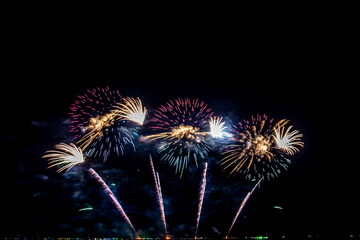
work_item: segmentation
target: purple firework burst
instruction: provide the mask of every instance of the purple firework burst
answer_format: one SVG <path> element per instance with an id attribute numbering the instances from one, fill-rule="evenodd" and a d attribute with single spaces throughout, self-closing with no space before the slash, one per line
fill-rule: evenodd
<path id="1" fill-rule="evenodd" d="M 111 152 L 115 152 L 119 155 L 124 153 L 125 146 L 130 145 L 135 150 L 134 139 L 139 135 L 136 127 L 127 126 L 123 121 L 117 121 L 111 116 L 111 111 L 116 103 L 121 103 L 125 100 L 120 94 L 118 90 L 110 90 L 109 87 L 103 88 L 97 88 L 90 90 L 88 89 L 86 93 L 82 95 L 78 95 L 75 101 L 71 105 L 69 114 L 71 118 L 70 129 L 69 131 L 74 134 L 73 140 L 82 142 L 84 138 L 95 126 L 99 128 L 96 137 L 87 139 L 87 143 L 82 145 L 83 150 L 87 156 L 98 157 L 102 157 L 105 161 Z M 98 123 L 102 123 L 101 128 L 98 127 Z"/>
<path id="2" fill-rule="evenodd" d="M 194 160 L 197 166 L 198 158 L 204 159 L 208 155 L 211 145 L 206 136 L 209 132 L 207 131 L 209 126 L 209 119 L 213 114 L 212 108 L 211 110 L 206 103 L 197 99 L 191 99 L 187 98 L 183 99 L 178 98 L 174 100 L 170 100 L 161 106 L 155 111 L 154 116 L 148 121 L 150 122 L 149 127 L 155 133 L 144 137 L 144 140 L 153 141 L 159 141 L 158 152 L 162 154 L 161 160 L 167 160 L 171 165 L 176 167 L 176 172 L 183 172 L 184 168 L 186 168 L 190 160 Z"/>

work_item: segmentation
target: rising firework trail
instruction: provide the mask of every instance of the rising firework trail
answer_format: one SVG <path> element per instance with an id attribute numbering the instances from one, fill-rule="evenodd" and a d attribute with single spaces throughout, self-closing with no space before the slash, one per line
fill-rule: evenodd
<path id="1" fill-rule="evenodd" d="M 208 165 L 206 161 L 205 163 L 204 165 L 204 169 L 202 177 L 202 182 L 200 190 L 199 199 L 198 209 L 196 223 L 195 238 L 197 238 L 198 230 L 200 219 L 203 202 L 205 193 L 206 185 L 206 179 L 207 169 Z"/>
<path id="2" fill-rule="evenodd" d="M 160 204 L 161 218 L 164 225 L 165 235 L 167 235 L 167 227 L 165 217 L 164 205 L 162 195 L 160 180 L 158 172 L 156 172 L 157 184 L 160 198 L 159 202 Z"/>
<path id="3" fill-rule="evenodd" d="M 54 167 L 58 167 L 58 171 L 55 171 L 59 173 L 66 170 L 67 171 L 71 169 L 74 166 L 85 162 L 85 159 L 82 153 L 82 150 L 76 146 L 72 143 L 68 144 L 63 143 L 59 143 L 53 147 L 57 150 L 50 150 L 45 153 L 48 153 L 42 157 L 45 158 L 49 158 L 49 164 L 48 168 Z M 96 172 L 94 169 L 90 168 L 88 170 L 91 175 L 99 182 L 118 210 L 126 221 L 135 232 L 135 230 L 129 219 L 120 204 L 116 198 L 113 193 L 103 180 Z"/>
<path id="4" fill-rule="evenodd" d="M 91 175 L 100 183 L 102 187 L 109 197 L 114 204 L 116 208 L 121 214 L 125 220 L 129 225 L 134 232 L 136 232 L 130 220 L 126 214 L 122 207 L 113 193 L 107 185 L 103 180 L 96 172 L 94 169 L 90 168 L 88 170 Z"/>
<path id="5" fill-rule="evenodd" d="M 158 173 L 156 172 L 154 167 L 151 155 L 149 155 L 150 159 L 150 164 L 155 184 L 156 194 L 157 192 L 157 197 L 161 215 L 161 220 L 163 224 L 164 228 L 165 235 L 169 234 L 168 233 L 167 230 L 167 226 L 165 216 L 164 206 L 163 201 L 161 189 L 160 180 Z"/>
<path id="6" fill-rule="evenodd" d="M 228 232 L 226 236 L 226 240 L 227 239 L 234 225 L 234 223 L 235 223 L 243 208 L 250 197 L 254 191 L 263 179 L 262 177 L 253 188 L 250 192 L 248 192 L 246 196 L 243 200 L 235 216 Z"/>
<path id="7" fill-rule="evenodd" d="M 198 163 L 198 159 L 204 159 L 208 154 L 211 148 L 210 142 L 205 136 L 209 133 L 203 131 L 208 128 L 209 123 L 208 118 L 213 115 L 213 111 L 204 102 L 194 99 L 184 98 L 186 99 L 180 99 L 170 100 L 156 110 L 154 116 L 150 119 L 151 125 L 148 127 L 155 132 L 154 133 L 143 138 L 144 141 L 157 141 L 158 147 L 158 152 L 162 155 L 161 160 L 168 161 L 170 165 L 175 166 L 176 170 L 176 173 L 180 172 L 180 176 L 182 176 L 183 171 L 187 166 L 190 161 L 194 161 L 197 167 Z"/>

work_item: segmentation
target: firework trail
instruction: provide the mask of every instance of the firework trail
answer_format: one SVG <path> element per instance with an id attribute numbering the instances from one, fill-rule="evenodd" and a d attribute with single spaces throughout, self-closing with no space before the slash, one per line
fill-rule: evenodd
<path id="1" fill-rule="evenodd" d="M 244 174 L 246 179 L 250 179 L 254 178 L 258 179 L 265 177 L 268 179 L 276 177 L 281 173 L 281 169 L 287 170 L 289 165 L 292 162 L 287 157 L 295 149 L 289 148 L 296 144 L 302 146 L 302 143 L 298 141 L 302 135 L 298 134 L 298 131 L 286 134 L 283 129 L 287 121 L 282 120 L 275 124 L 273 123 L 273 119 L 269 119 L 265 114 L 262 116 L 252 117 L 251 122 L 245 120 L 234 126 L 233 130 L 235 138 L 235 144 L 229 145 L 224 149 L 221 166 L 226 164 L 225 169 L 232 167 L 230 174 L 237 172 Z M 284 141 L 287 145 L 283 145 Z"/>
<path id="2" fill-rule="evenodd" d="M 199 198 L 198 210 L 197 214 L 196 225 L 195 238 L 197 238 L 199 223 L 200 221 L 201 211 L 203 203 L 206 186 L 206 179 L 207 169 L 208 165 L 207 162 L 205 162 L 204 167 L 204 169 L 202 177 L 202 181 Z"/>
<path id="3" fill-rule="evenodd" d="M 91 175 L 99 182 L 104 190 L 110 198 L 116 207 L 116 208 L 121 214 L 125 220 L 130 226 L 134 232 L 136 232 L 130 220 L 126 214 L 122 207 L 113 193 L 107 185 L 103 180 L 96 172 L 94 169 L 90 168 L 88 170 Z"/>
<path id="4" fill-rule="evenodd" d="M 160 180 L 158 173 L 156 172 L 155 171 L 151 155 L 149 155 L 150 157 L 150 164 L 153 176 L 154 179 L 157 196 L 159 206 L 161 215 L 161 218 L 164 228 L 165 235 L 167 235 L 167 226 L 165 216 L 164 206 L 163 201 L 161 189 Z"/>
<path id="5" fill-rule="evenodd" d="M 226 240 L 227 239 L 233 226 L 241 212 L 246 203 L 252 194 L 253 192 L 257 187 L 263 179 L 262 177 L 253 188 L 250 192 L 248 192 L 246 196 L 243 200 L 235 216 L 228 232 L 226 236 Z"/>
<path id="6" fill-rule="evenodd" d="M 156 110 L 154 116 L 150 119 L 151 125 L 148 127 L 155 132 L 154 134 L 144 137 L 143 140 L 148 141 L 159 141 L 158 153 L 162 154 L 161 160 L 168 161 L 171 165 L 176 167 L 176 173 L 180 172 L 182 177 L 183 170 L 187 167 L 190 160 L 194 160 L 197 167 L 197 162 L 198 158 L 204 159 L 207 155 L 211 148 L 210 141 L 206 138 L 207 132 L 202 131 L 209 125 L 208 119 L 213 115 L 212 110 L 204 102 L 194 99 L 184 98 L 186 99 L 180 99 L 170 100 Z"/>
<path id="7" fill-rule="evenodd" d="M 54 146 L 55 150 L 46 151 L 47 154 L 42 157 L 45 158 L 49 158 L 49 164 L 48 168 L 55 167 L 59 167 L 57 171 L 55 171 L 59 173 L 66 170 L 67 171 L 71 169 L 74 166 L 85 162 L 85 159 L 80 148 L 76 147 L 72 142 L 68 145 L 64 143 L 60 143 Z M 101 185 L 116 207 L 116 208 L 134 231 L 135 233 L 135 230 L 129 219 L 118 201 L 111 190 L 93 168 L 89 168 L 88 171 Z"/>
<path id="8" fill-rule="evenodd" d="M 161 216 L 164 226 L 165 233 L 167 236 L 167 227 L 165 218 L 165 214 L 163 201 L 161 187 L 160 180 L 158 172 L 156 172 L 157 184 L 160 198 L 159 201 L 160 206 Z"/>
<path id="9" fill-rule="evenodd" d="M 57 150 L 50 150 L 45 152 L 48 153 L 42 157 L 45 158 L 49 158 L 48 161 L 49 165 L 48 168 L 54 167 L 58 167 L 57 172 L 59 173 L 63 171 L 68 171 L 73 167 L 76 165 L 83 163 L 85 160 L 82 152 L 80 148 L 76 147 L 73 143 L 67 144 L 63 143 L 59 143 L 53 147 Z"/>
<path id="10" fill-rule="evenodd" d="M 102 157 L 105 162 L 111 151 L 115 152 L 119 155 L 124 153 L 125 146 L 132 146 L 135 151 L 134 139 L 139 136 L 138 135 L 137 127 L 125 126 L 123 122 L 116 119 L 117 115 L 111 111 L 113 107 L 116 103 L 121 103 L 126 100 L 117 92 L 119 91 L 111 90 L 107 87 L 102 89 L 98 87 L 92 90 L 88 90 L 85 94 L 77 96 L 76 100 L 71 104 L 69 114 L 71 119 L 69 131 L 74 134 L 74 141 L 76 141 L 83 150 L 87 149 L 86 154 L 87 156 L 98 157 Z"/>

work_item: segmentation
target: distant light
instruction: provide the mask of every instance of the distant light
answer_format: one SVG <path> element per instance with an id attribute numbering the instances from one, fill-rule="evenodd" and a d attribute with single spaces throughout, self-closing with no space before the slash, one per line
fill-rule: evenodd
<path id="1" fill-rule="evenodd" d="M 93 208 L 91 207 L 85 207 L 87 208 L 83 208 L 78 210 L 79 212 L 82 211 L 93 210 Z"/>
<path id="2" fill-rule="evenodd" d="M 268 239 L 268 236 L 264 236 L 260 235 L 259 236 L 251 237 L 249 238 L 254 239 Z"/>
<path id="3" fill-rule="evenodd" d="M 279 206 L 274 206 L 275 209 L 278 209 L 283 210 L 283 208 Z"/>

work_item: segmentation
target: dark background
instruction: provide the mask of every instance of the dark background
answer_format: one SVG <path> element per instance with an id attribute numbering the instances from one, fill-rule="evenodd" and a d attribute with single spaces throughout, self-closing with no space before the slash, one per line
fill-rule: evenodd
<path id="1" fill-rule="evenodd" d="M 295 30 L 285 33 L 281 30 L 265 32 L 261 36 L 248 39 L 244 42 L 239 42 L 231 35 L 224 35 L 225 41 L 197 41 L 173 33 L 160 42 L 138 38 L 115 44 L 98 43 L 85 38 L 68 37 L 53 31 L 44 35 L 24 24 L 23 33 L 14 39 L 5 65 L 6 73 L 3 79 L 1 144 L 2 148 L 1 215 L 4 221 L 0 228 L 0 236 L 15 235 L 77 235 L 126 234 L 126 228 L 97 185 L 80 168 L 68 176 L 57 174 L 47 169 L 41 155 L 59 141 L 66 139 L 66 122 L 69 106 L 78 94 L 97 86 L 118 89 L 122 95 L 140 97 L 146 107 L 151 110 L 171 98 L 183 97 L 198 98 L 206 102 L 220 115 L 224 115 L 236 122 L 257 113 L 264 113 L 276 119 L 287 118 L 304 136 L 305 147 L 294 157 L 290 169 L 278 178 L 263 184 L 253 195 L 233 229 L 233 235 L 249 232 L 260 232 L 297 234 L 358 232 L 359 207 L 356 132 L 358 119 L 355 105 L 357 86 L 347 70 L 352 65 L 344 61 L 343 49 L 335 48 L 330 34 L 319 30 L 315 26 L 304 35 Z M 124 184 L 116 188 L 118 198 L 124 197 L 124 204 L 134 225 L 145 235 L 161 232 L 151 178 L 147 170 L 147 152 L 139 151 L 124 158 L 129 163 L 124 166 L 114 161 L 104 165 L 96 165 L 107 181 L 119 181 Z M 209 191 L 204 199 L 203 220 L 200 224 L 199 235 L 214 236 L 219 232 L 224 237 L 242 199 L 252 184 L 238 184 L 237 178 L 229 179 L 216 169 L 217 156 L 214 152 L 208 180 Z M 194 170 L 195 176 L 179 180 L 172 169 L 157 161 L 165 197 L 169 233 L 178 236 L 191 236 L 195 225 L 197 186 L 201 169 Z M 82 216 L 77 210 L 89 203 L 98 210 Z M 150 32 L 144 32 L 143 37 L 150 37 Z M 141 200 L 153 197 L 153 202 Z M 273 209 L 280 205 L 284 210 Z M 122 181 L 116 176 L 123 176 Z"/>

